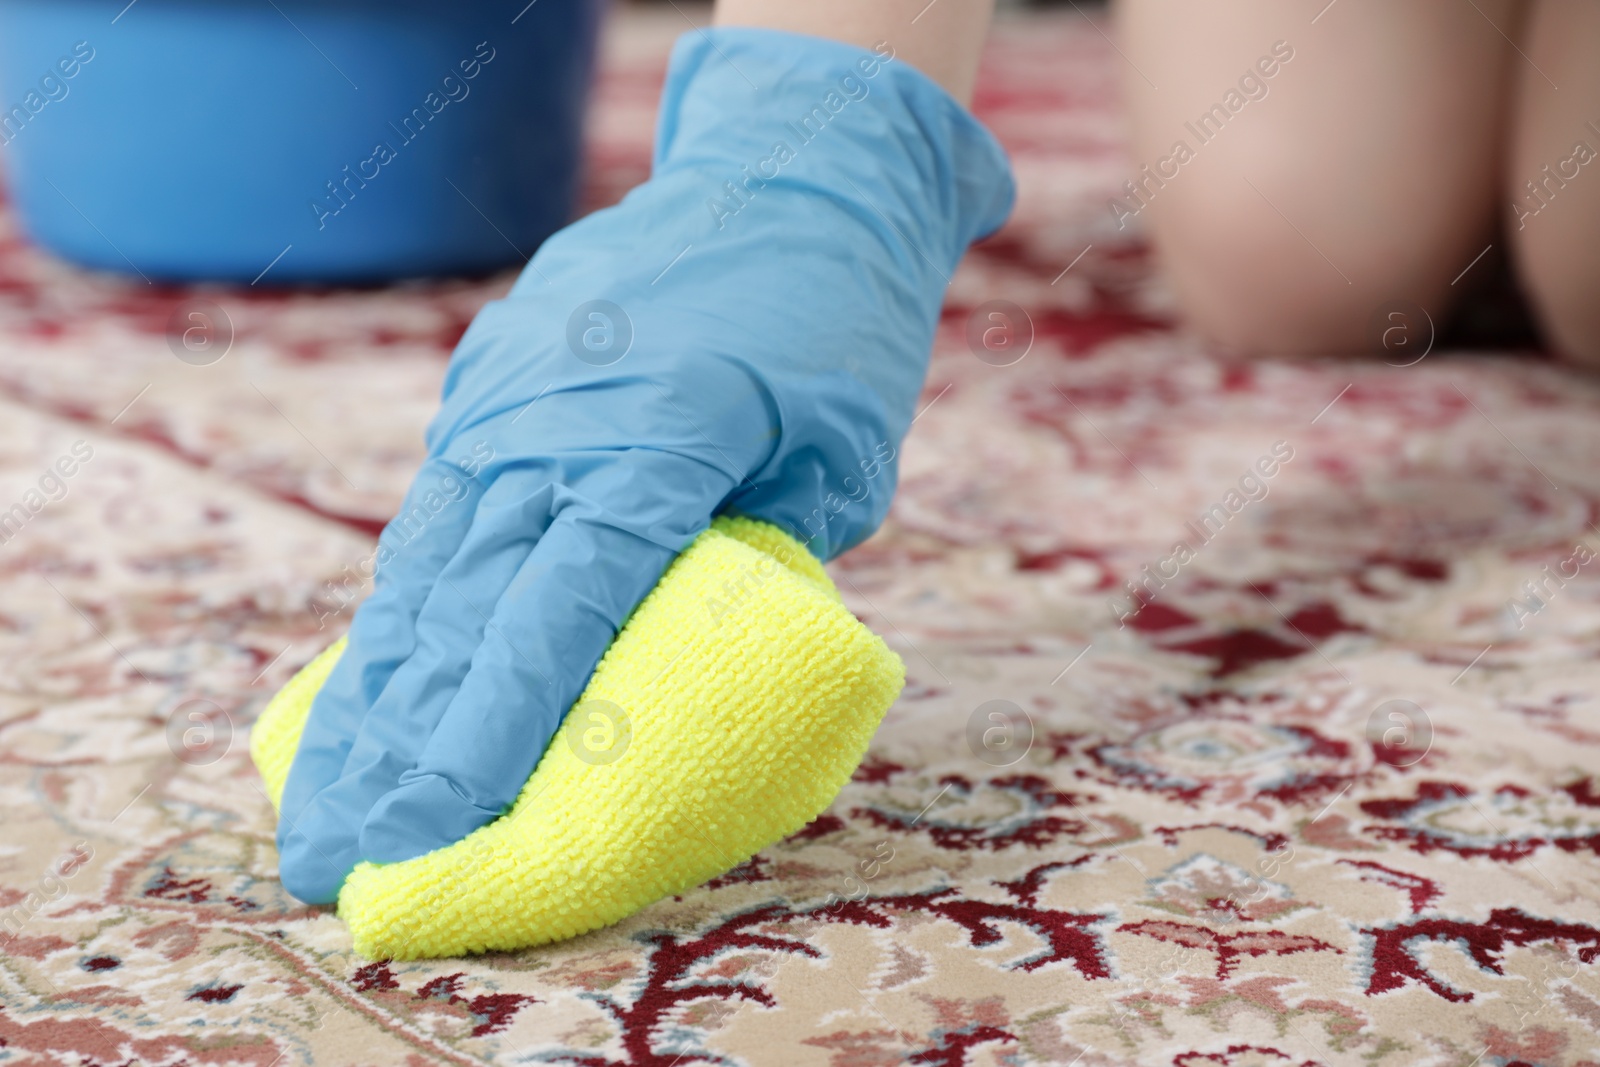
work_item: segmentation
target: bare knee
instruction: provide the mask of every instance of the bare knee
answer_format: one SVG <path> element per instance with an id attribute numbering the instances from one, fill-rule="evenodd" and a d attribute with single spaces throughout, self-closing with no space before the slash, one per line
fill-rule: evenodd
<path id="1" fill-rule="evenodd" d="M 1423 349 L 1448 310 L 1451 278 L 1461 269 L 1458 238 L 1434 240 L 1419 232 L 1402 242 L 1313 239 L 1248 184 L 1242 198 L 1212 192 L 1204 205 L 1177 205 L 1153 225 L 1153 237 L 1188 326 L 1216 346 L 1246 356 L 1377 355 L 1389 361 L 1400 361 Z"/>
<path id="2" fill-rule="evenodd" d="M 1135 182 L 1151 192 L 1139 209 L 1191 325 L 1228 347 L 1259 353 L 1347 353 L 1367 351 L 1369 322 L 1388 301 L 1410 300 L 1438 318 L 1455 278 L 1491 238 L 1507 45 L 1492 18 L 1505 18 L 1511 6 L 1499 0 L 1479 0 L 1474 5 L 1389 3 L 1384 0 L 1345 0 L 1312 30 L 1298 9 L 1259 0 L 1217 0 L 1203 5 L 1121 0 L 1119 25 L 1126 54 L 1124 88 L 1132 119 Z"/>
<path id="3" fill-rule="evenodd" d="M 1600 303 L 1595 298 L 1600 289 L 1600 258 L 1593 249 L 1593 230 L 1581 232 L 1576 228 L 1551 227 L 1541 231 L 1530 225 L 1513 239 L 1522 287 L 1534 311 L 1546 344 L 1563 358 L 1593 366 L 1600 366 Z"/>
<path id="4" fill-rule="evenodd" d="M 1536 68 L 1520 73 L 1507 181 L 1511 202 L 1510 239 L 1520 279 L 1548 345 L 1564 357 L 1600 367 L 1600 250 L 1594 239 L 1600 228 L 1600 138 L 1596 138 L 1587 107 L 1600 91 L 1600 68 L 1593 62 L 1592 42 L 1600 36 L 1600 6 L 1570 0 L 1543 0 L 1534 6 L 1523 47 Z M 1563 88 L 1557 93 L 1544 79 L 1545 73 Z"/>

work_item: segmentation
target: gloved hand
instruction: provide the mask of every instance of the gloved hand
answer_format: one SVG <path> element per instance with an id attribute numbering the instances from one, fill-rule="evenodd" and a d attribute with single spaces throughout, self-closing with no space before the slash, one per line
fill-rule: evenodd
<path id="1" fill-rule="evenodd" d="M 456 841 L 507 810 L 615 633 L 674 557 L 725 508 L 786 527 L 825 560 L 867 537 L 885 516 L 896 479 L 895 454 L 914 412 L 947 280 L 969 241 L 1000 226 L 1014 197 L 1008 166 L 995 140 L 940 87 L 901 61 L 840 43 L 773 31 L 727 27 L 684 35 L 673 54 L 661 105 L 652 177 L 615 207 L 595 213 L 548 239 L 505 299 L 486 305 L 458 346 L 445 378 L 443 406 L 427 432 L 428 457 L 398 516 L 381 535 L 374 593 L 354 616 L 348 649 L 316 699 L 283 795 L 278 837 L 283 884 L 305 902 L 330 902 L 358 860 L 401 861 Z"/>

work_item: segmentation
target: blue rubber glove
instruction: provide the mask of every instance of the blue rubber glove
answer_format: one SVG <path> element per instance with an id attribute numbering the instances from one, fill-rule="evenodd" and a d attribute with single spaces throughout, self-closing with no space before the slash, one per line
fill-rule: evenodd
<path id="1" fill-rule="evenodd" d="M 614 207 L 589 216 L 546 241 L 507 297 L 483 308 L 455 352 L 445 380 L 443 406 L 427 432 L 428 458 L 397 517 L 381 535 L 374 593 L 354 616 L 348 648 L 315 702 L 284 792 L 278 837 L 283 884 L 305 902 L 330 902 L 358 860 L 401 861 L 456 841 L 507 810 L 617 630 L 679 552 L 725 508 L 780 524 L 826 560 L 868 536 L 884 518 L 896 480 L 896 450 L 913 417 L 947 280 L 970 241 L 999 227 L 1014 198 L 1008 165 L 996 141 L 940 87 L 881 47 L 878 54 L 825 39 L 730 27 L 685 35 L 674 50 L 661 105 L 652 178 Z"/>

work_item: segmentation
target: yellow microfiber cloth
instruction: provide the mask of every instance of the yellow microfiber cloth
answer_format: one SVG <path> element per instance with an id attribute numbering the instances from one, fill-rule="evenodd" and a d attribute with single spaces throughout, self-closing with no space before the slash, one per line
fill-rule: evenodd
<path id="1" fill-rule="evenodd" d="M 411 959 L 530 947 L 596 930 L 726 871 L 824 812 L 860 762 L 878 724 L 904 683 L 901 659 L 846 609 L 822 567 L 797 541 L 771 525 L 740 517 L 720 517 L 677 558 L 622 628 L 509 811 L 457 843 L 401 863 L 356 865 L 341 890 L 337 910 L 351 930 L 356 951 L 369 958 Z M 344 647 L 342 639 L 302 670 L 270 702 L 251 731 L 251 755 L 277 806 L 313 699 Z"/>

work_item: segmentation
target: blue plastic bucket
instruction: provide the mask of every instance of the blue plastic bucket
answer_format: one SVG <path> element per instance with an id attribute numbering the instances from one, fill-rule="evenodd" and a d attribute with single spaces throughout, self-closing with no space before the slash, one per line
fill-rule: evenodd
<path id="1" fill-rule="evenodd" d="M 157 279 L 219 279 L 267 284 L 378 281 L 395 277 L 481 272 L 525 260 L 572 212 L 601 0 L 133 0 L 0 0 L 0 135 L 12 199 L 25 232 L 44 246 L 82 265 Z"/>

